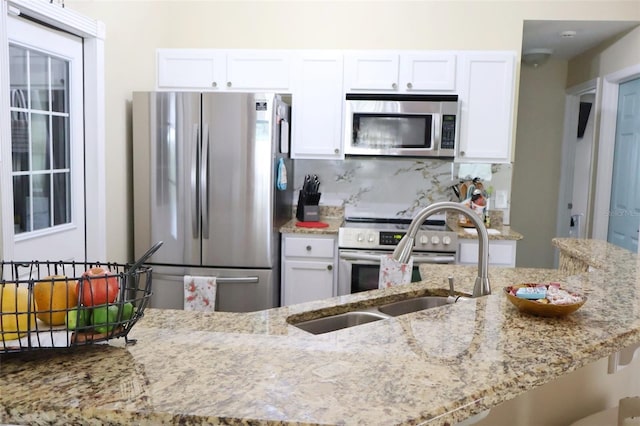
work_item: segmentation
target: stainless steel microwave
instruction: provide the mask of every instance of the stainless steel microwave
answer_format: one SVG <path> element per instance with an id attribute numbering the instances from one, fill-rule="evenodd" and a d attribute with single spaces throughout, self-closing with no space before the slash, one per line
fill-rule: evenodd
<path id="1" fill-rule="evenodd" d="M 458 141 L 459 115 L 458 95 L 404 95 L 382 94 L 346 94 L 345 137 L 345 155 L 352 155 L 426 157 L 453 158 Z"/>

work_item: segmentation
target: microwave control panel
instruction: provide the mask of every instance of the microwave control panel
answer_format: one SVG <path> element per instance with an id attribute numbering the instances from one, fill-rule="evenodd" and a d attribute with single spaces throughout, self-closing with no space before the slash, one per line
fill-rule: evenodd
<path id="1" fill-rule="evenodd" d="M 442 115 L 442 130 L 441 145 L 441 149 L 455 149 L 456 115 Z"/>

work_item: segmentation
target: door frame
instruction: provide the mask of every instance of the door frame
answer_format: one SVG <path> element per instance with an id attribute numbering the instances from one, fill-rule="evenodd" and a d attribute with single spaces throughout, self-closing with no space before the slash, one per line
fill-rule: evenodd
<path id="1" fill-rule="evenodd" d="M 640 63 L 604 76 L 602 83 L 602 105 L 600 109 L 600 120 L 597 175 L 593 216 L 593 239 L 607 240 L 612 180 L 613 176 L 613 167 L 615 144 L 615 138 L 619 85 L 626 82 L 640 77 Z"/>
<path id="2" fill-rule="evenodd" d="M 578 124 L 580 99 L 583 94 L 595 93 L 595 101 L 591 111 L 594 116 L 594 130 L 593 134 L 594 140 L 592 156 L 592 163 L 590 173 L 588 208 L 585 219 L 585 237 L 589 238 L 591 231 L 590 224 L 592 216 L 593 188 L 595 177 L 595 171 L 593 167 L 597 142 L 597 114 L 599 110 L 600 94 L 600 78 L 596 78 L 572 87 L 566 90 L 563 138 L 561 153 L 561 172 L 556 224 L 556 236 L 569 237 L 569 225 L 571 214 L 570 210 L 565 207 L 572 200 L 575 163 L 575 150 L 576 131 Z M 555 262 L 558 267 L 558 251 L 556 250 Z"/>
<path id="3" fill-rule="evenodd" d="M 54 3 L 30 0 L 9 0 L 0 2 L 0 43 L 0 87 L 9 87 L 9 57 L 7 23 L 7 13 L 28 16 L 39 21 L 83 38 L 84 113 L 85 185 L 85 232 L 87 261 L 106 261 L 106 191 L 105 131 L 104 50 L 105 28 L 104 23 L 92 19 Z M 10 103 L 8 90 L 0 90 L 0 172 L 2 181 L 7 182 L 11 180 L 11 160 Z M 13 245 L 14 237 L 13 220 L 8 220 L 1 212 L 13 212 L 12 190 L 6 188 L 0 189 L 0 223 L 0 258 L 7 260 L 13 259 Z M 103 159 L 103 161 L 93 162 L 87 167 L 87 159 Z"/>

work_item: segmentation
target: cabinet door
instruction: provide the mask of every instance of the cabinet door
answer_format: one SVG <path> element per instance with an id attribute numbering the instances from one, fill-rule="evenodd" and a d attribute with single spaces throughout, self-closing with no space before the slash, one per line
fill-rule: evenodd
<path id="1" fill-rule="evenodd" d="M 255 51 L 251 50 L 243 51 L 232 50 L 227 52 L 226 74 L 227 78 L 225 85 L 227 89 L 258 89 L 288 91 L 290 87 L 290 57 L 289 53 L 281 51 Z"/>
<path id="2" fill-rule="evenodd" d="M 510 266 L 515 267 L 517 241 L 504 241 L 490 241 L 489 246 L 489 265 Z M 458 264 L 468 264 L 477 265 L 479 249 L 478 241 L 473 240 L 468 242 L 460 242 L 458 250 Z"/>
<path id="3" fill-rule="evenodd" d="M 157 49 L 157 88 L 205 89 L 209 88 L 216 89 L 226 83 L 225 70 L 225 54 L 209 49 Z"/>
<path id="4" fill-rule="evenodd" d="M 394 53 L 385 53 L 368 52 L 364 53 L 349 53 L 345 55 L 345 91 L 371 90 L 382 91 L 389 91 L 394 92 L 398 90 L 399 55 Z"/>
<path id="5" fill-rule="evenodd" d="M 301 52 L 294 60 L 294 72 L 295 78 L 292 96 L 294 106 L 293 110 L 291 154 L 292 158 L 322 159 L 337 159 L 344 158 L 342 147 L 342 117 L 343 95 L 342 91 L 343 71 L 343 63 L 342 54 L 327 52 Z"/>
<path id="6" fill-rule="evenodd" d="M 429 92 L 454 91 L 456 87 L 456 55 L 453 53 L 446 53 L 413 53 L 402 54 L 400 58 L 400 89 L 409 92 Z"/>
<path id="7" fill-rule="evenodd" d="M 282 294 L 282 305 L 288 305 L 333 297 L 334 293 L 333 266 L 333 262 L 285 260 L 284 265 L 284 276 Z"/>
<path id="8" fill-rule="evenodd" d="M 514 94 L 514 78 L 515 56 L 514 52 L 501 52 L 477 53 L 465 52 L 462 57 L 463 66 L 460 96 L 461 106 L 461 112 L 460 116 L 461 124 L 459 149 L 456 160 L 463 162 L 511 162 L 513 122 Z"/>

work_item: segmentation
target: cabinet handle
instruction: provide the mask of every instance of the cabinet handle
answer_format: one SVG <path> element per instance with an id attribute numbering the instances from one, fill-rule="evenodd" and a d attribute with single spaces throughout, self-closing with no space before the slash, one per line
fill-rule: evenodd
<path id="1" fill-rule="evenodd" d="M 328 265 L 327 268 L 328 271 L 332 271 L 333 267 L 333 265 Z"/>
<path id="2" fill-rule="evenodd" d="M 312 250 L 312 246 L 311 245 L 307 245 L 306 248 L 307 251 L 311 251 Z"/>
<path id="3" fill-rule="evenodd" d="M 215 81 L 211 83 L 212 87 L 215 87 L 213 88 L 217 87 L 217 81 L 216 83 Z"/>
<path id="4" fill-rule="evenodd" d="M 226 85 L 228 86 L 226 87 L 231 87 L 232 85 L 232 84 L 229 80 Z"/>
<path id="5" fill-rule="evenodd" d="M 407 88 L 409 89 L 413 89 L 411 88 L 413 87 L 411 82 L 408 82 L 407 84 Z"/>
<path id="6" fill-rule="evenodd" d="M 460 156 L 464 156 L 465 154 L 465 152 L 464 151 L 460 151 Z"/>
<path id="7" fill-rule="evenodd" d="M 397 88 L 397 84 L 395 83 L 396 82 L 392 83 L 391 87 L 393 88 L 391 89 L 395 89 Z"/>
<path id="8" fill-rule="evenodd" d="M 336 148 L 335 150 L 334 148 L 334 153 L 337 154 L 341 153 L 340 152 L 340 150 Z"/>

